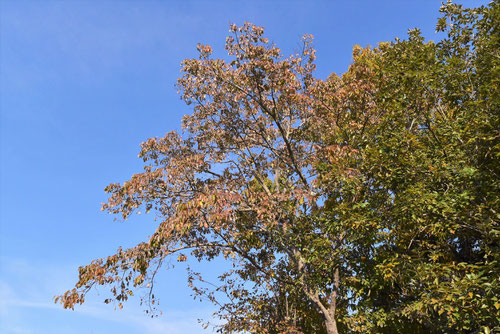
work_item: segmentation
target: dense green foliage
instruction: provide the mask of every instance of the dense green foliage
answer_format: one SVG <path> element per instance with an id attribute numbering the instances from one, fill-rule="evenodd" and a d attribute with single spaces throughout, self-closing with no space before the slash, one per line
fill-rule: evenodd
<path id="1" fill-rule="evenodd" d="M 323 90 L 324 97 L 336 91 L 325 104 L 324 112 L 331 117 L 330 126 L 322 138 L 332 149 L 329 163 L 320 162 L 322 188 L 328 195 L 328 220 L 339 232 L 355 228 L 359 234 L 349 241 L 353 251 L 347 253 L 343 267 L 347 283 L 344 294 L 350 311 L 341 322 L 346 330 L 377 333 L 484 332 L 500 331 L 500 268 L 499 191 L 500 162 L 499 124 L 500 107 L 498 82 L 500 78 L 499 5 L 493 2 L 488 8 L 465 9 L 449 3 L 442 8 L 444 15 L 437 28 L 448 35 L 439 43 L 425 42 L 417 30 L 411 31 L 408 40 L 380 44 L 378 49 L 355 50 L 354 63 L 342 78 L 330 77 Z"/>

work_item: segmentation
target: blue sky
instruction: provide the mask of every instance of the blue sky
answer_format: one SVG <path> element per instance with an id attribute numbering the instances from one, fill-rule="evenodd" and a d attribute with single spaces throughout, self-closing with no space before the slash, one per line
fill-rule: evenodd
<path id="1" fill-rule="evenodd" d="M 111 254 L 120 246 L 128 247 L 146 239 L 156 226 L 151 216 L 134 216 L 126 222 L 117 222 L 110 216 L 100 211 L 100 205 L 106 198 L 103 188 L 111 182 L 123 181 L 142 167 L 138 158 L 139 144 L 147 139 L 180 128 L 181 116 L 191 110 L 181 102 L 174 86 L 182 59 L 195 57 L 197 42 L 213 45 L 216 56 L 222 56 L 229 23 L 242 24 L 245 20 L 266 27 L 266 37 L 278 44 L 286 54 L 296 50 L 301 34 L 314 34 L 318 60 L 317 76 L 323 78 L 332 72 L 343 73 L 350 62 L 352 45 L 364 45 L 405 37 L 408 28 L 420 27 L 428 39 L 439 39 L 433 32 L 441 1 L 370 1 L 153 1 L 2 1 L 0 5 L 0 97 L 1 122 L 0 161 L 0 333 L 204 333 L 196 319 L 209 317 L 214 308 L 209 304 L 192 300 L 183 268 L 162 272 L 157 285 L 164 315 L 153 320 L 143 314 L 136 300 L 132 300 L 118 311 L 102 303 L 104 289 L 93 293 L 87 304 L 69 312 L 53 304 L 52 297 L 70 288 L 76 279 L 78 266 Z M 216 272 L 219 266 L 202 265 L 198 269 Z M 467 7 L 486 1 L 465 1 Z"/>

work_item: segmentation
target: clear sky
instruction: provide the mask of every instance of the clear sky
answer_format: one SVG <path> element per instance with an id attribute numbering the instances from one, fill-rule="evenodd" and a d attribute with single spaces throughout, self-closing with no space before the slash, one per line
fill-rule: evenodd
<path id="1" fill-rule="evenodd" d="M 185 271 L 181 268 L 162 272 L 157 285 L 164 316 L 152 320 L 143 314 L 137 301 L 133 299 L 120 311 L 102 303 L 105 289 L 94 292 L 87 303 L 71 312 L 53 304 L 52 297 L 71 288 L 76 279 L 78 266 L 114 253 L 118 246 L 128 247 L 146 239 L 154 230 L 155 224 L 151 216 L 134 216 L 126 222 L 114 222 L 113 217 L 100 211 L 100 205 L 106 198 L 103 188 L 111 182 L 123 181 L 140 169 L 139 144 L 148 138 L 179 128 L 181 116 L 191 110 L 181 102 L 174 86 L 182 59 L 196 57 L 196 44 L 200 42 L 214 46 L 216 56 L 223 54 L 229 23 L 242 24 L 245 20 L 266 28 L 266 35 L 288 54 L 297 49 L 301 34 L 314 34 L 318 60 L 317 76 L 323 78 L 332 72 L 343 73 L 350 62 L 352 45 L 358 44 L 363 46 L 405 37 L 408 28 L 420 27 L 428 39 L 440 39 L 433 32 L 441 0 L 352 1 L 348 0 L 314 1 L 153 1 L 13 1 L 4 0 L 0 4 L 0 70 L 1 150 L 0 189 L 0 333 L 122 333 L 203 333 L 197 318 L 210 318 L 212 305 L 193 300 L 187 287 Z M 219 265 L 200 265 L 200 270 L 216 271 Z M 465 1 L 468 7 L 486 1 Z"/>

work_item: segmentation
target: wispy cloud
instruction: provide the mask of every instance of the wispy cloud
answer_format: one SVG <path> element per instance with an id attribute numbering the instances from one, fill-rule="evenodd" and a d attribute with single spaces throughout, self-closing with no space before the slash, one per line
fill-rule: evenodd
<path id="1" fill-rule="evenodd" d="M 210 318 L 211 310 L 207 308 L 201 308 L 186 310 L 180 310 L 164 309 L 164 314 L 156 318 L 147 317 L 138 305 L 131 304 L 126 306 L 123 310 L 114 310 L 112 306 L 92 300 L 72 311 L 65 310 L 51 301 L 54 291 L 62 291 L 70 285 L 71 280 L 67 274 L 71 266 L 57 266 L 45 264 L 32 264 L 22 259 L 8 259 L 2 258 L 1 265 L 2 278 L 0 282 L 0 328 L 2 333 L 44 333 L 36 319 L 45 317 L 45 327 L 55 329 L 78 323 L 85 324 L 79 328 L 75 327 L 74 333 L 87 333 L 89 326 L 85 326 L 91 319 L 94 327 L 98 327 L 97 323 L 102 323 L 109 327 L 121 326 L 127 328 L 125 333 L 170 333 L 174 334 L 197 333 L 206 333 L 198 322 L 198 318 Z"/>

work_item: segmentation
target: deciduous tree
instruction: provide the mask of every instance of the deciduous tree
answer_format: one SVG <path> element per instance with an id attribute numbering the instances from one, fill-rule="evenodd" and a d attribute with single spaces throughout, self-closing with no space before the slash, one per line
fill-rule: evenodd
<path id="1" fill-rule="evenodd" d="M 348 296 L 350 313 L 343 321 L 351 331 L 383 333 L 474 333 L 499 331 L 500 317 L 499 214 L 499 87 L 499 4 L 494 2 L 487 7 L 469 9 L 450 3 L 442 7 L 443 17 L 439 20 L 437 29 L 447 34 L 439 43 L 425 42 L 418 30 L 410 31 L 408 40 L 382 43 L 375 49 L 354 49 L 354 65 L 340 78 L 333 76 L 319 84 L 315 110 L 331 120 L 322 123 L 325 127 L 319 140 L 326 149 L 318 163 L 320 190 L 328 199 L 323 210 L 330 224 L 360 231 L 358 239 L 349 239 L 349 245 L 357 250 L 343 266 L 343 295 Z"/>
<path id="2" fill-rule="evenodd" d="M 234 269 L 220 275 L 220 286 L 214 291 L 223 294 L 221 303 L 212 290 L 206 295 L 221 306 L 219 316 L 228 322 L 222 327 L 226 331 L 291 331 L 301 323 L 311 322 L 309 308 L 314 307 L 322 319 L 329 333 L 337 333 L 335 318 L 337 267 L 329 261 L 341 238 L 328 234 L 320 220 L 314 218 L 319 198 L 312 183 L 317 176 L 311 164 L 315 150 L 313 144 L 304 135 L 312 114 L 308 87 L 314 83 L 313 76 L 315 54 L 309 37 L 304 38 L 302 52 L 287 58 L 283 57 L 280 50 L 263 36 L 263 29 L 249 24 L 240 27 L 232 26 L 226 45 L 231 61 L 211 58 L 210 46 L 198 45 L 199 58 L 186 60 L 181 64 L 184 74 L 177 84 L 186 103 L 194 106 L 194 112 L 183 119 L 184 134 L 171 132 L 162 138 L 153 138 L 143 143 L 140 155 L 145 161 L 144 171 L 123 184 L 112 184 L 105 189 L 112 195 L 102 208 L 125 218 L 143 206 L 146 212 L 153 210 L 162 218 L 159 227 L 148 241 L 80 268 L 80 278 L 76 288 L 62 296 L 61 300 L 66 308 L 83 302 L 85 294 L 94 284 L 110 284 L 115 299 L 121 303 L 132 294 L 131 288 L 152 283 L 156 269 L 166 257 L 177 255 L 180 262 L 186 259 L 185 250 L 198 259 L 210 260 L 221 256 L 234 263 Z M 203 280 L 197 273 L 191 273 L 190 280 L 196 294 L 204 294 L 205 290 L 195 285 L 196 279 Z"/>

